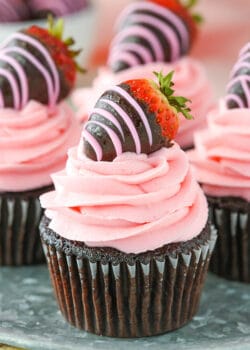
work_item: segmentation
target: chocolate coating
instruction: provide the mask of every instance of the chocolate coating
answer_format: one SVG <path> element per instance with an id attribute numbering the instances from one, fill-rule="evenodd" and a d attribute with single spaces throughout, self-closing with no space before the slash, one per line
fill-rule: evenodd
<path id="1" fill-rule="evenodd" d="M 18 109 L 23 108 L 25 104 L 23 103 L 22 98 L 25 89 L 23 88 L 22 83 L 26 86 L 28 93 L 26 104 L 30 100 L 34 100 L 46 105 L 51 105 L 48 84 L 49 79 L 52 85 L 52 89 L 55 89 L 55 84 L 53 72 L 51 66 L 42 51 L 31 43 L 19 37 L 17 32 L 17 36 L 14 36 L 0 52 L 0 90 L 2 97 L 2 107 L 6 107 Z M 67 97 L 71 90 L 60 68 L 54 63 L 55 70 L 58 77 L 59 93 L 54 104 L 59 102 Z M 39 43 L 47 52 L 48 56 L 52 57 L 46 47 L 36 39 L 22 31 L 20 34 L 32 39 Z M 20 69 L 23 71 L 24 79 L 20 74 Z M 17 103 L 17 95 L 20 101 Z M 47 73 L 47 79 L 44 77 Z M 10 78 L 8 75 L 12 76 L 12 80 Z M 16 89 L 13 86 L 13 80 Z M 21 68 L 17 68 L 17 64 Z"/>
<path id="2" fill-rule="evenodd" d="M 250 41 L 241 51 L 238 60 L 234 66 L 232 72 L 231 80 L 228 85 L 227 90 L 226 102 L 227 108 L 231 109 L 238 108 L 250 108 Z"/>

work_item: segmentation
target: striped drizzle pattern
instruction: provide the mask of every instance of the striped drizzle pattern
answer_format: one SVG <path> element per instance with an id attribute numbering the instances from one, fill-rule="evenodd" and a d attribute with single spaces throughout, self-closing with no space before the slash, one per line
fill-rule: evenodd
<path id="1" fill-rule="evenodd" d="M 240 52 L 238 60 L 234 66 L 231 73 L 231 79 L 227 87 L 227 94 L 225 98 L 226 102 L 228 108 L 250 108 L 250 42 L 248 42 L 243 48 Z"/>
<path id="2" fill-rule="evenodd" d="M 118 21 L 119 25 L 117 34 L 112 41 L 108 63 L 113 70 L 117 71 L 134 66 L 151 62 L 163 61 L 171 62 L 176 60 L 187 52 L 190 46 L 190 41 L 188 29 L 181 19 L 174 13 L 170 10 L 159 5 L 144 1 L 132 4 L 125 9 Z"/>
<path id="3" fill-rule="evenodd" d="M 30 95 L 28 77 L 20 61 L 24 60 L 28 62 L 28 64 L 32 65 L 39 71 L 46 83 L 48 91 L 48 103 L 50 106 L 54 106 L 58 100 L 60 89 L 60 80 L 58 71 L 54 62 L 48 50 L 37 40 L 21 32 L 13 34 L 3 42 L 3 43 L 0 47 L 0 62 L 7 63 L 11 68 L 10 72 L 4 68 L 0 68 L 0 77 L 7 80 L 11 89 L 13 102 L 13 107 L 16 109 L 22 109 L 27 104 Z M 13 45 L 10 44 L 16 40 L 20 41 L 31 46 L 37 50 L 42 58 L 42 61 L 38 59 L 35 55 L 24 48 Z M 4 108 L 5 106 L 4 92 L 0 88 L 0 108 Z M 46 67 L 44 64 L 46 61 Z"/>
<path id="4" fill-rule="evenodd" d="M 128 107 L 132 107 L 143 125 L 146 132 L 149 145 L 152 146 L 153 140 L 152 130 L 146 115 L 142 108 L 136 100 L 124 89 L 120 86 L 115 86 L 106 94 L 113 93 L 117 98 L 112 100 L 104 95 L 98 100 L 98 107 L 95 107 L 88 121 L 85 125 L 83 131 L 83 138 L 92 148 L 96 156 L 96 160 L 99 161 L 103 160 L 105 149 L 104 150 L 105 145 L 101 143 L 98 139 L 97 135 L 104 132 L 108 135 L 114 149 L 116 156 L 117 156 L 126 151 L 126 141 L 123 124 L 125 126 L 132 138 L 135 146 L 134 151 L 138 154 L 140 154 L 142 149 L 141 139 L 133 120 L 127 111 Z M 123 107 L 117 102 L 120 98 L 124 98 L 125 104 Z M 92 117 L 97 116 L 98 120 Z"/>

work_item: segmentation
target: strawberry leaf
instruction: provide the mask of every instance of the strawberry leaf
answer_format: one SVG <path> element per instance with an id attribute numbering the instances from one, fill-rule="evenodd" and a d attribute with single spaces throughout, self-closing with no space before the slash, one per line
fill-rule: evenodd
<path id="1" fill-rule="evenodd" d="M 197 13 L 193 14 L 192 13 L 192 17 L 195 22 L 195 23 L 200 24 L 204 22 L 204 17 L 201 15 Z"/>
<path id="2" fill-rule="evenodd" d="M 174 84 L 172 80 L 173 79 L 174 71 L 169 72 L 165 77 L 162 72 L 153 72 L 156 77 L 157 77 L 159 84 L 159 88 L 161 92 L 167 99 L 170 105 L 175 108 L 177 112 L 182 114 L 186 119 L 193 119 L 193 116 L 189 112 L 191 111 L 189 107 L 186 104 L 191 101 L 185 97 L 181 96 L 174 96 L 174 92 L 176 92 L 171 88 L 175 85 Z"/>
<path id="3" fill-rule="evenodd" d="M 197 5 L 197 4 L 199 0 L 187 0 L 186 2 L 185 0 L 185 5 L 183 5 L 187 8 L 185 9 L 190 9 Z"/>
<path id="4" fill-rule="evenodd" d="M 195 7 L 199 1 L 200 0 L 182 0 L 182 3 L 185 8 L 189 11 Z M 191 14 L 191 15 L 193 19 L 196 24 L 200 24 L 203 23 L 204 19 L 203 16 L 197 13 L 193 13 L 195 14 Z"/>
<path id="5" fill-rule="evenodd" d="M 49 33 L 55 37 L 60 40 L 62 40 L 64 29 L 64 20 L 61 18 L 59 18 L 55 23 L 54 18 L 52 15 L 49 15 L 48 18 L 48 29 Z"/>

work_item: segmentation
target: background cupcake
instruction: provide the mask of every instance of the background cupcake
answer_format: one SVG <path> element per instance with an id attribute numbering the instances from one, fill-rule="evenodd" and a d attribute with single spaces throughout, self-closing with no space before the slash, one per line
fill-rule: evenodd
<path id="1" fill-rule="evenodd" d="M 50 173 L 63 168 L 66 158 L 67 149 L 74 145 L 79 136 L 79 125 L 68 105 L 63 102 L 74 85 L 76 74 L 76 64 L 71 56 L 72 50 L 59 38 L 62 24 L 61 20 L 54 26 L 51 22 L 51 27 L 49 31 L 34 26 L 12 35 L 3 43 L 0 49 L 0 92 L 0 143 L 1 147 L 0 160 L 0 265 L 21 265 L 41 262 L 43 258 L 38 232 L 38 226 L 42 212 L 38 199 L 41 193 L 45 192 L 52 187 Z M 59 36 L 54 37 L 55 31 Z"/>
<path id="2" fill-rule="evenodd" d="M 196 39 L 198 32 L 198 27 L 194 15 L 177 1 L 168 2 L 160 1 L 142 1 L 133 3 L 126 7 L 119 17 L 116 26 L 116 34 L 111 43 L 107 66 L 100 69 L 93 83 L 92 87 L 80 89 L 74 93 L 73 98 L 75 105 L 79 108 L 78 115 L 82 121 L 86 120 L 99 94 L 103 92 L 111 84 L 118 84 L 127 79 L 146 77 L 151 79 L 155 77 L 152 72 L 161 70 L 165 73 L 173 69 L 175 70 L 175 82 L 176 90 L 180 95 L 185 94 L 192 102 L 191 108 L 195 119 L 193 123 L 189 123 L 181 116 L 180 132 L 177 137 L 177 142 L 185 149 L 193 146 L 193 132 L 205 126 L 205 117 L 213 102 L 212 89 L 201 63 L 193 59 L 186 57 Z"/>
<path id="3" fill-rule="evenodd" d="M 166 76 L 159 74 L 160 87 L 153 82 L 145 79 L 127 81 L 106 91 L 98 101 L 84 129 L 79 147 L 70 149 L 65 171 L 52 175 L 56 190 L 41 197 L 42 205 L 46 210 L 40 229 L 52 281 L 59 306 L 63 314 L 70 323 L 85 330 L 102 335 L 120 337 L 132 337 L 149 336 L 166 332 L 180 327 L 190 320 L 197 310 L 203 284 L 215 239 L 207 222 L 208 211 L 205 197 L 190 171 L 186 154 L 172 140 L 178 128 L 177 110 L 189 118 L 189 110 L 186 106 L 186 99 L 173 96 L 172 73 Z"/>
<path id="4" fill-rule="evenodd" d="M 195 135 L 195 151 L 190 153 L 190 158 L 195 168 L 198 181 L 202 184 L 209 201 L 212 221 L 218 229 L 219 236 L 217 246 L 212 260 L 211 269 L 218 274 L 229 279 L 250 282 L 250 221 L 249 217 L 250 207 L 250 123 L 249 115 L 250 111 L 250 71 L 249 67 L 250 47 L 249 43 L 241 50 L 239 58 L 232 71 L 231 79 L 227 87 L 227 94 L 220 109 L 213 112 L 208 116 L 208 129 Z"/>

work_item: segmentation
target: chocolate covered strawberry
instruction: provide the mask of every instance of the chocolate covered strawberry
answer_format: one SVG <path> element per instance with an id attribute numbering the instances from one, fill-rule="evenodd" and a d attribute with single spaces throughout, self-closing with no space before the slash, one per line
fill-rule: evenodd
<path id="1" fill-rule="evenodd" d="M 159 84 L 147 79 L 139 79 L 126 81 L 117 86 L 112 87 L 102 95 L 96 104 L 88 121 L 85 125 L 83 132 L 84 141 L 83 144 L 85 154 L 91 159 L 96 160 L 112 161 L 117 156 L 124 152 L 134 152 L 138 154 L 143 153 L 149 154 L 163 147 L 169 147 L 178 130 L 179 124 L 179 113 L 182 113 L 187 119 L 191 119 L 190 110 L 186 105 L 189 100 L 183 97 L 178 96 L 174 96 L 173 84 L 172 80 L 173 72 L 165 76 L 160 73 L 154 73 L 158 78 Z"/>
<path id="2" fill-rule="evenodd" d="M 149 0 L 135 2 L 129 5 L 122 14 L 118 23 L 118 31 L 111 45 L 108 63 L 111 69 L 116 72 L 135 66 L 141 65 L 152 62 L 173 62 L 188 53 L 197 35 L 197 24 L 200 20 L 200 16 L 191 14 L 190 9 L 194 6 L 197 1 L 191 0 L 184 6 L 181 1 L 175 0 Z"/>
<path id="3" fill-rule="evenodd" d="M 75 60 L 75 56 L 80 52 L 71 50 L 71 46 L 74 42 L 72 38 L 63 41 L 62 37 L 63 33 L 63 20 L 59 19 L 55 24 L 51 18 L 49 24 L 49 29 L 44 29 L 37 26 L 32 26 L 20 32 L 12 34 L 2 45 L 0 51 L 0 108 L 9 107 L 17 109 L 23 108 L 29 100 L 36 100 L 43 104 L 47 104 L 53 106 L 69 95 L 75 83 L 78 66 Z"/>

